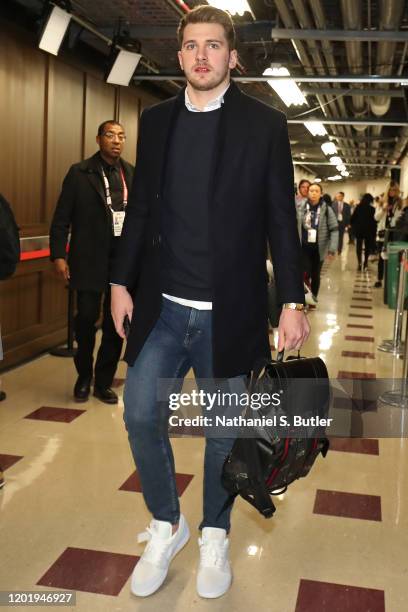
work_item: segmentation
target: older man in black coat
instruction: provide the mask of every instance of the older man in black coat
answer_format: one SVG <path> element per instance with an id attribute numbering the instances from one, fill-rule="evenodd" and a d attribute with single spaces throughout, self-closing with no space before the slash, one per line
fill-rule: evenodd
<path id="1" fill-rule="evenodd" d="M 150 541 L 132 574 L 131 591 L 143 597 L 157 590 L 164 581 L 171 560 L 190 538 L 186 520 L 180 512 L 172 451 L 167 432 L 168 409 L 162 406 L 169 392 L 179 391 L 183 378 L 192 366 L 200 389 L 226 388 L 245 391 L 244 378 L 258 359 L 270 356 L 267 319 L 266 243 L 269 239 L 279 300 L 284 306 L 280 321 L 279 348 L 299 348 L 310 330 L 303 309 L 304 297 L 300 248 L 293 203 L 293 173 L 285 115 L 242 93 L 230 80 L 230 71 L 237 63 L 233 25 L 228 13 L 203 5 L 186 14 L 179 27 L 179 60 L 188 82 L 177 97 L 146 110 L 141 117 L 136 171 L 123 234 L 112 274 L 112 311 L 118 332 L 123 336 L 125 315 L 131 320 L 126 357 L 129 365 L 125 390 L 125 420 L 132 450 L 142 484 L 144 498 L 153 518 L 147 537 Z M 228 537 L 231 507 L 225 503 L 228 495 L 221 483 L 222 466 L 235 440 L 225 431 L 206 438 L 203 515 L 197 588 L 199 596 L 212 599 L 226 593 L 232 581 L 228 557 Z"/>
<path id="2" fill-rule="evenodd" d="M 102 326 L 102 338 L 95 365 L 94 395 L 106 403 L 117 403 L 118 399 L 111 386 L 121 353 L 122 339 L 116 332 L 110 312 L 110 289 L 108 281 L 110 265 L 118 244 L 121 227 L 126 210 L 129 190 L 133 175 L 133 167 L 121 158 L 125 137 L 123 126 L 112 119 L 100 124 L 96 139 L 100 150 L 91 157 L 72 166 L 65 177 L 50 229 L 50 243 L 51 257 L 58 273 L 77 293 L 77 312 L 75 320 L 75 332 L 78 348 L 74 359 L 78 375 L 74 390 L 75 401 L 83 402 L 88 399 L 93 373 L 93 352 L 95 343 L 96 323 L 99 317 L 102 297 L 105 292 Z M 71 234 L 68 257 L 65 255 L 69 231 Z"/>

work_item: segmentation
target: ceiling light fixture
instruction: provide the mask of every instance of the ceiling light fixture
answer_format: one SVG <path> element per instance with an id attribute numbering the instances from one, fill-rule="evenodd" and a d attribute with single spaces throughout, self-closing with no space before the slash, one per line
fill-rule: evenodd
<path id="1" fill-rule="evenodd" d="M 307 100 L 293 79 L 284 79 L 274 80 L 273 79 L 267 81 L 271 88 L 278 94 L 288 108 L 292 105 L 297 106 L 307 104 Z M 288 69 L 279 65 L 272 65 L 271 67 L 266 69 L 263 73 L 264 76 L 280 77 L 290 76 Z"/>
<path id="2" fill-rule="evenodd" d="M 222 10 L 227 11 L 232 15 L 238 14 L 242 16 L 246 12 L 250 13 L 252 12 L 247 0 L 207 0 L 209 5 Z"/>
<path id="3" fill-rule="evenodd" d="M 308 121 L 304 122 L 304 125 L 309 131 L 313 136 L 323 136 L 327 135 L 327 131 L 324 126 L 320 121 L 312 120 L 314 121 Z"/>
<path id="4" fill-rule="evenodd" d="M 141 54 L 124 50 L 120 50 L 106 79 L 107 84 L 108 83 L 119 85 L 128 86 L 131 79 L 141 58 Z"/>
<path id="5" fill-rule="evenodd" d="M 71 15 L 66 11 L 57 6 L 53 6 L 41 36 L 39 44 L 39 48 L 49 53 L 57 56 L 61 45 L 67 31 L 71 17 Z"/>
<path id="6" fill-rule="evenodd" d="M 330 163 L 335 166 L 341 165 L 343 164 L 343 160 L 338 156 L 334 156 L 330 157 Z"/>
<path id="7" fill-rule="evenodd" d="M 344 164 L 340 164 L 336 166 L 336 169 L 340 172 L 345 171 L 347 169 L 345 165 Z"/>
<path id="8" fill-rule="evenodd" d="M 323 180 L 320 178 L 315 178 L 314 181 L 315 183 L 319 183 Z"/>
<path id="9" fill-rule="evenodd" d="M 337 154 L 337 148 L 334 142 L 330 141 L 327 141 L 321 145 L 321 148 L 324 154 L 328 156 L 329 155 L 333 155 Z"/>
<path id="10" fill-rule="evenodd" d="M 342 172 L 341 170 L 341 174 L 343 177 L 347 177 L 351 174 L 346 170 L 343 170 Z"/>
<path id="11" fill-rule="evenodd" d="M 334 176 L 328 177 L 329 182 L 330 181 L 335 181 L 343 179 L 341 175 L 336 175 Z"/>

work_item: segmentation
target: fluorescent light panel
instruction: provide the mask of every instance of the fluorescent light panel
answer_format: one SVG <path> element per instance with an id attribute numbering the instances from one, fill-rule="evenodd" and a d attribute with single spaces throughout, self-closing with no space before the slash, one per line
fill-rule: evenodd
<path id="1" fill-rule="evenodd" d="M 50 14 L 39 43 L 39 48 L 54 55 L 58 55 L 59 50 L 64 37 L 67 31 L 71 17 L 69 13 L 58 7 L 54 6 Z"/>
<path id="2" fill-rule="evenodd" d="M 343 164 L 343 160 L 338 156 L 334 156 L 330 157 L 330 163 L 335 166 L 341 165 Z"/>
<path id="3" fill-rule="evenodd" d="M 207 0 L 208 4 L 222 10 L 227 11 L 232 15 L 238 14 L 239 15 L 244 15 L 245 11 L 251 13 L 251 10 L 247 1 L 248 0 Z"/>
<path id="4" fill-rule="evenodd" d="M 330 141 L 327 141 L 321 145 L 322 152 L 326 155 L 333 155 L 337 154 L 337 148 L 334 142 Z"/>
<path id="5" fill-rule="evenodd" d="M 303 123 L 305 124 L 304 125 L 309 131 L 313 136 L 323 136 L 327 135 L 327 131 L 324 126 L 320 121 L 307 121 Z"/>
<path id="6" fill-rule="evenodd" d="M 131 79 L 141 58 L 141 54 L 131 52 L 123 50 L 120 50 L 106 80 L 107 83 L 119 85 L 128 86 Z"/>
<path id="7" fill-rule="evenodd" d="M 267 80 L 268 83 L 280 97 L 287 107 L 307 104 L 306 99 L 298 86 L 293 79 L 282 79 L 280 80 Z M 280 66 L 272 66 L 263 72 L 264 76 L 282 77 L 291 76 L 287 68 Z"/>

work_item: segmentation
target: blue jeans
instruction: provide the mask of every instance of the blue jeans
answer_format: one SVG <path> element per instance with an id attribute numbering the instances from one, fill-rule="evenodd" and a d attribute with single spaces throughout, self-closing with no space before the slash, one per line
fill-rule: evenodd
<path id="1" fill-rule="evenodd" d="M 134 459 L 139 475 L 146 504 L 155 519 L 176 524 L 181 514 L 176 486 L 174 457 L 168 434 L 169 404 L 158 397 L 158 383 L 164 379 L 172 382 L 167 388 L 167 396 L 181 391 L 183 380 L 189 369 L 193 368 L 198 388 L 208 387 L 208 380 L 213 378 L 212 353 L 212 312 L 187 307 L 164 298 L 161 315 L 146 341 L 134 365 L 128 368 L 124 394 L 125 413 L 124 418 Z M 221 484 L 222 466 L 234 443 L 234 437 L 210 437 L 206 436 L 204 467 L 203 517 L 200 527 L 217 527 L 229 530 L 232 505 L 224 509 L 228 494 Z M 220 383 L 229 385 L 229 389 L 243 393 L 245 389 L 244 375 Z M 214 380 L 217 390 L 221 386 Z"/>

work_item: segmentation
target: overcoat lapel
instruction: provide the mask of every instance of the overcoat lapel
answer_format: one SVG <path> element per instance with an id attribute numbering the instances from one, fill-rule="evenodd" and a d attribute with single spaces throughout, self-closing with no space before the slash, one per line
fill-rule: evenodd
<path id="1" fill-rule="evenodd" d="M 88 163 L 84 164 L 82 169 L 84 170 L 89 181 L 96 191 L 100 197 L 104 205 L 106 205 L 106 198 L 102 183 L 101 176 L 100 166 L 97 159 L 97 153 L 88 160 Z"/>
<path id="2" fill-rule="evenodd" d="M 243 108 L 244 96 L 236 85 L 232 82 L 224 97 L 221 114 L 211 179 L 210 180 L 210 207 L 216 200 L 217 190 L 234 167 L 233 160 L 241 155 L 245 147 L 248 124 L 245 120 L 245 108 Z"/>
<path id="3" fill-rule="evenodd" d="M 159 191 L 161 198 L 163 197 L 166 174 L 166 170 L 172 135 L 173 135 L 178 115 L 184 103 L 185 97 L 185 86 L 175 98 L 172 103 L 168 108 L 165 116 L 163 116 L 163 123 L 159 127 L 159 132 L 164 136 L 158 139 L 157 148 L 157 156 L 159 175 Z"/>

